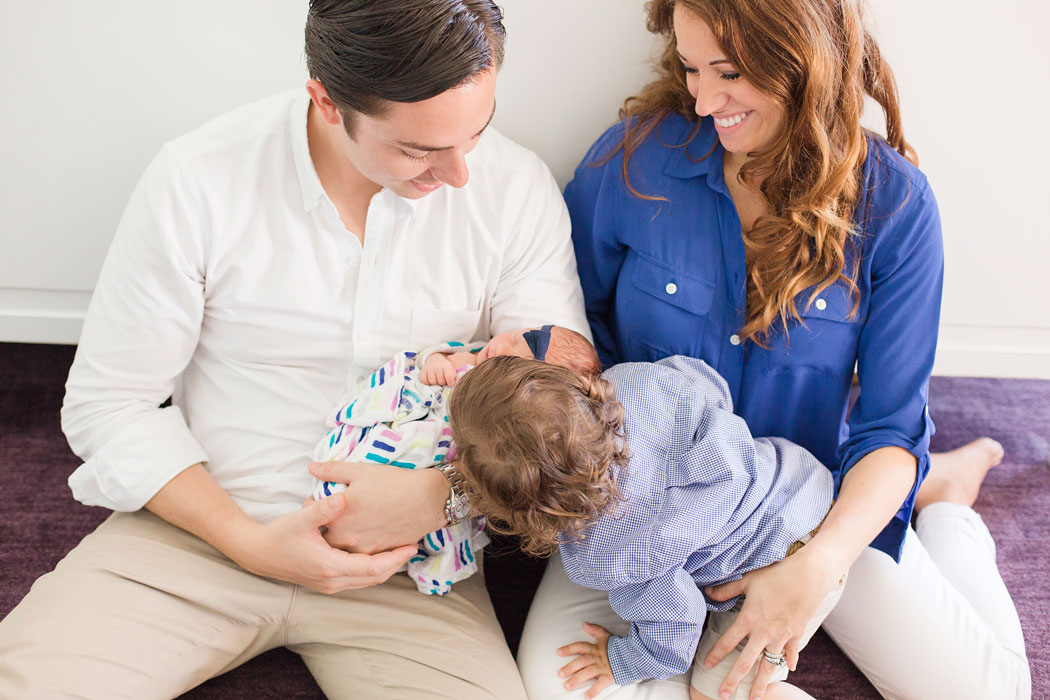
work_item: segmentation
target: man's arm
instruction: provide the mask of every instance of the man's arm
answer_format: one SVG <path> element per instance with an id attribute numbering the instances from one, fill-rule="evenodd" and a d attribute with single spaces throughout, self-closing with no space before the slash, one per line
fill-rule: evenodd
<path id="1" fill-rule="evenodd" d="M 207 453 L 192 434 L 178 406 L 159 407 L 173 392 L 177 378 L 188 364 L 198 342 L 204 310 L 204 236 L 187 183 L 174 157 L 164 148 L 150 164 L 129 200 L 107 255 L 89 307 L 68 381 L 62 411 L 62 427 L 72 450 L 85 461 L 68 480 L 76 500 L 124 512 L 138 510 L 170 479 L 194 463 L 207 461 Z"/>
<path id="2" fill-rule="evenodd" d="M 326 594 L 375 585 L 384 581 L 399 569 L 416 551 L 415 544 L 372 555 L 348 553 L 330 546 L 321 535 L 320 529 L 342 515 L 346 504 L 341 493 L 263 525 L 248 516 L 217 483 L 200 464 L 195 464 L 172 479 L 146 504 L 146 508 L 163 519 L 203 539 L 247 570 L 260 575 L 305 586 Z"/>
<path id="3" fill-rule="evenodd" d="M 569 214 L 557 184 L 546 165 L 536 156 L 529 154 L 529 160 L 521 164 L 522 186 L 515 191 L 523 198 L 511 207 L 512 216 L 506 225 L 505 248 L 499 281 L 491 301 L 491 334 L 550 323 L 574 330 L 590 340 L 591 334 L 584 311 L 583 299 L 570 232 Z"/>
<path id="4" fill-rule="evenodd" d="M 62 414 L 63 428 L 74 451 L 86 461 L 69 479 L 75 497 L 84 503 L 130 512 L 146 507 L 164 519 L 208 541 L 233 560 L 258 573 L 330 591 L 369 585 L 385 579 L 413 554 L 414 546 L 375 557 L 353 556 L 326 546 L 317 529 L 345 509 L 342 497 L 262 526 L 242 511 L 201 465 L 208 457 L 191 432 L 178 406 L 158 407 L 172 392 L 176 378 L 190 361 L 198 341 L 204 309 L 205 234 L 190 183 L 173 155 L 163 149 L 142 177 L 125 210 L 93 296 L 69 379 Z"/>

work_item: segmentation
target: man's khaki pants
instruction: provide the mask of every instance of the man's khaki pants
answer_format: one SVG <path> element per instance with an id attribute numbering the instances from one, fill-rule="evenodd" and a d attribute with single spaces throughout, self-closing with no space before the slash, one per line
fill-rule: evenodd
<path id="1" fill-rule="evenodd" d="M 144 511 L 133 513 L 115 513 L 59 563 L 55 570 L 36 581 L 29 594 L 0 624 L 0 699 L 67 698 L 131 699 L 172 698 L 268 649 L 284 646 L 300 655 L 328 698 L 372 700 L 432 698 L 522 700 L 525 696 L 518 673 L 499 627 L 480 574 L 456 584 L 447 597 L 421 595 L 407 576 L 398 574 L 382 585 L 332 596 L 250 574 L 198 538 Z"/>

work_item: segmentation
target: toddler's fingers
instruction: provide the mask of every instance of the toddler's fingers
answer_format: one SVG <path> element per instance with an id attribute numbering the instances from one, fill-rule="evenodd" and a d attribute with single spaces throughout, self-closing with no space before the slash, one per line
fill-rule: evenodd
<path id="1" fill-rule="evenodd" d="M 559 677 L 566 678 L 589 665 L 593 665 L 597 660 L 595 656 L 591 654 L 583 654 L 561 668 L 558 673 Z"/>
<path id="2" fill-rule="evenodd" d="M 603 671 L 596 665 L 590 664 L 574 674 L 565 682 L 564 687 L 571 690 L 575 688 L 581 684 L 593 679 L 600 675 Z"/>
<path id="3" fill-rule="evenodd" d="M 586 633 L 598 640 L 611 636 L 611 634 L 607 629 L 600 625 L 589 622 L 584 622 L 583 627 Z"/>
<path id="4" fill-rule="evenodd" d="M 581 641 L 582 642 L 577 642 L 558 648 L 557 653 L 562 656 L 577 655 L 591 653 L 596 649 L 594 643 Z"/>
<path id="5" fill-rule="evenodd" d="M 601 675 L 595 682 L 586 694 L 586 698 L 594 698 L 606 689 L 614 684 L 612 677 L 608 675 Z"/>

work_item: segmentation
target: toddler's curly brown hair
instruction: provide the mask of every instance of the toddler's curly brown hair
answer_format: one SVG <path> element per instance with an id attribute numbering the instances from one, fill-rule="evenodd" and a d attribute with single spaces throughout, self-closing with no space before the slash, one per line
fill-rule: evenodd
<path id="1" fill-rule="evenodd" d="M 448 409 L 453 438 L 457 445 L 457 463 L 471 487 L 474 510 L 487 516 L 494 531 L 521 536 L 521 550 L 537 556 L 548 556 L 560 542 L 582 539 L 589 525 L 624 501 L 615 481 L 624 474 L 629 460 L 622 409 L 611 384 L 598 376 L 581 376 L 566 368 L 516 356 L 492 357 L 463 375 L 452 392 Z"/>

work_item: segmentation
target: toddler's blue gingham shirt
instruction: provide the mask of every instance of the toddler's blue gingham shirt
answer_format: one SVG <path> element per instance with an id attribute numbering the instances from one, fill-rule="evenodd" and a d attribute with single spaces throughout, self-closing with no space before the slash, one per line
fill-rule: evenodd
<path id="1" fill-rule="evenodd" d="M 687 671 L 692 661 L 707 610 L 728 610 L 735 601 L 720 603 L 706 600 L 701 587 L 723 583 L 783 558 L 789 546 L 815 528 L 832 505 L 832 474 L 804 449 L 781 438 L 752 438 L 744 420 L 733 413 L 732 400 L 725 381 L 703 361 L 678 355 L 655 363 L 624 363 L 605 372 L 626 412 L 625 423 L 631 458 L 625 474 L 617 482 L 627 501 L 587 530 L 585 540 L 560 545 L 563 561 L 570 580 L 589 588 L 608 591 L 611 608 L 632 626 L 627 637 L 611 637 L 608 652 L 616 684 L 625 685 L 647 678 L 667 677 Z"/>

